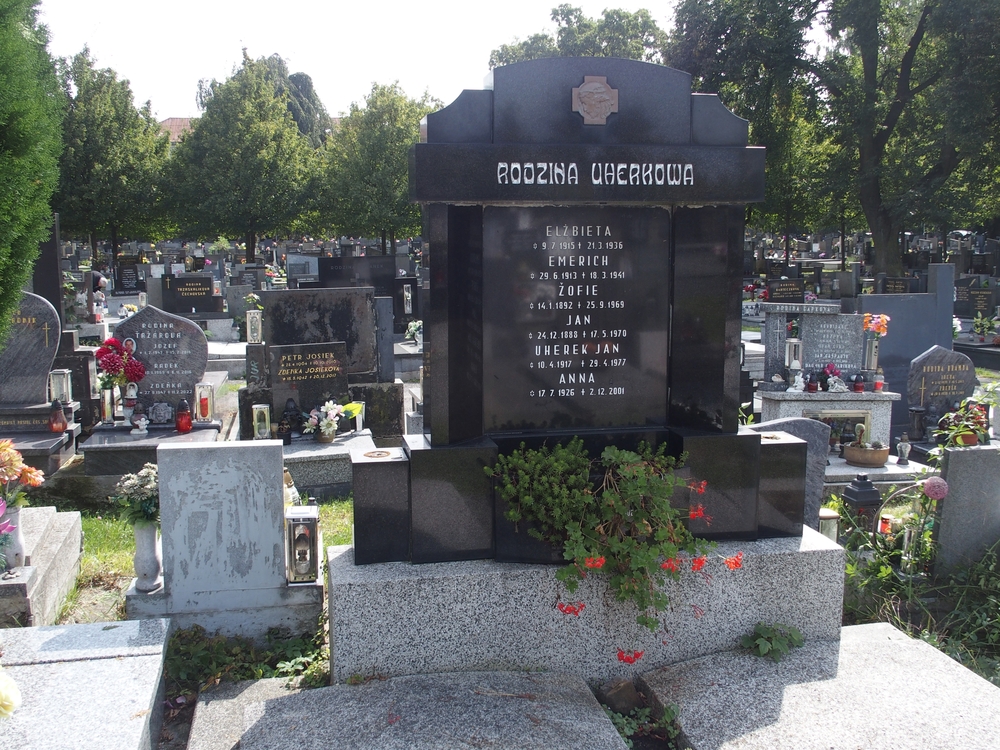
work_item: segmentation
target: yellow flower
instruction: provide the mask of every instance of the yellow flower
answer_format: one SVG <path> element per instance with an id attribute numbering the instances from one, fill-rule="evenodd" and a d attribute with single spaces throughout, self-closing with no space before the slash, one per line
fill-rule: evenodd
<path id="1" fill-rule="evenodd" d="M 15 710 L 21 706 L 22 700 L 20 691 L 13 679 L 8 673 L 0 669 L 0 719 L 10 718 Z"/>

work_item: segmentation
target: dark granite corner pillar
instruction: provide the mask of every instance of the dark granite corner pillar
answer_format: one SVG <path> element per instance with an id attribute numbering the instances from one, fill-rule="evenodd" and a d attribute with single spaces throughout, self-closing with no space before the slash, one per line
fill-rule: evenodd
<path id="1" fill-rule="evenodd" d="M 436 446 L 453 444 L 477 438 L 483 435 L 482 408 L 482 247 L 483 215 L 481 206 L 449 206 L 434 204 L 427 207 L 430 265 L 430 325 L 425 328 L 425 382 L 431 385 L 425 396 L 425 432 L 430 432 L 430 442 Z"/>
<path id="2" fill-rule="evenodd" d="M 674 270 L 670 360 L 670 389 L 669 422 L 674 426 L 734 434 L 738 428 L 741 316 L 742 252 L 745 207 L 739 206 L 676 208 L 674 215 Z"/>
<path id="3" fill-rule="evenodd" d="M 351 449 L 353 478 L 354 532 L 354 562 L 358 565 L 409 560 L 410 511 L 409 504 L 409 464 L 402 448 L 386 448 L 374 450 Z"/>
<path id="4" fill-rule="evenodd" d="M 784 432 L 761 432 L 760 461 L 760 475 L 758 497 L 758 534 L 760 538 L 791 536 L 801 536 L 803 527 L 806 485 L 806 468 L 808 444 L 803 440 Z"/>

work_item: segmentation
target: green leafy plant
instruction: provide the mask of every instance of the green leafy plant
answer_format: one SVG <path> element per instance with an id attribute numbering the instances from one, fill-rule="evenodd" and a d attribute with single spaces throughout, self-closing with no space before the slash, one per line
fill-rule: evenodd
<path id="1" fill-rule="evenodd" d="M 976 316 L 972 322 L 972 330 L 976 335 L 985 336 L 993 333 L 996 328 L 996 320 L 988 317 L 984 317 L 981 312 L 977 312 Z"/>
<path id="2" fill-rule="evenodd" d="M 412 320 L 408 325 L 404 337 L 405 339 L 410 340 L 415 339 L 417 334 L 422 334 L 422 320 Z"/>
<path id="3" fill-rule="evenodd" d="M 121 517 L 130 524 L 145 523 L 155 523 L 159 521 L 159 509 L 158 472 L 156 464 L 146 463 L 138 474 L 125 474 L 116 485 L 112 499 L 121 509 Z"/>
<path id="4" fill-rule="evenodd" d="M 793 649 L 800 647 L 804 644 L 804 638 L 799 630 L 794 627 L 776 623 L 771 626 L 759 621 L 751 634 L 742 637 L 741 642 L 742 647 L 748 649 L 758 656 L 770 658 L 777 663 Z"/>
<path id="5" fill-rule="evenodd" d="M 642 442 L 636 452 L 607 447 L 598 461 L 590 461 L 579 437 L 564 446 L 528 450 L 523 443 L 517 451 L 499 457 L 495 467 L 485 469 L 495 480 L 500 497 L 510 505 L 505 516 L 514 523 L 529 522 L 528 534 L 560 547 L 569 564 L 555 574 L 572 594 L 586 574 L 600 570 L 609 576 L 610 587 L 618 601 L 633 601 L 640 610 L 637 621 L 654 632 L 660 623 L 655 614 L 664 610 L 670 601 L 663 589 L 667 579 L 678 580 L 682 569 L 690 563 L 693 571 L 700 571 L 713 544 L 693 536 L 683 521 L 689 518 L 707 518 L 703 506 L 676 508 L 671 501 L 676 487 L 691 486 L 704 493 L 705 482 L 691 484 L 677 476 L 678 461 L 664 454 L 664 445 L 655 451 Z M 741 565 L 742 556 L 726 562 L 733 569 Z"/>
<path id="6" fill-rule="evenodd" d="M 934 435 L 939 438 L 943 438 L 945 447 L 956 447 L 962 445 L 962 436 L 973 433 L 979 436 L 986 436 L 989 427 L 987 406 L 972 398 L 966 398 L 960 404 L 957 410 L 946 413 L 939 421 Z"/>
<path id="7" fill-rule="evenodd" d="M 752 401 L 741 404 L 738 411 L 739 425 L 750 425 L 754 423 L 755 417 L 753 411 L 753 404 Z"/>
<path id="8" fill-rule="evenodd" d="M 635 708 L 627 714 L 623 714 L 612 711 L 608 706 L 602 704 L 603 709 L 629 748 L 634 747 L 634 739 L 640 737 L 655 737 L 664 741 L 674 740 L 679 733 L 676 721 L 680 710 L 676 704 L 667 705 L 659 718 L 655 717 L 651 708 L 647 707 Z"/>

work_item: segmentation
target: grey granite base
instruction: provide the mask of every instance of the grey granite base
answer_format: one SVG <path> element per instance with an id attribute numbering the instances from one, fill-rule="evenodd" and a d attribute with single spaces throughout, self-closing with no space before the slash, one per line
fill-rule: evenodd
<path id="1" fill-rule="evenodd" d="M 740 650 L 716 654 L 644 674 L 645 694 L 661 704 L 676 703 L 680 706 L 681 746 L 698 750 L 794 748 L 798 750 L 899 750 L 903 748 L 960 748 L 985 750 L 996 747 L 1000 726 L 1000 690 L 928 644 L 906 636 L 886 623 L 843 628 L 840 642 L 807 639 L 807 643 L 777 664 Z"/>
<path id="2" fill-rule="evenodd" d="M 22 694 L 22 705 L 9 720 L 0 720 L 0 747 L 29 750 L 147 750 L 156 747 L 162 714 L 162 668 L 169 624 L 168 620 L 139 621 L 20 629 L 0 631 L 4 668 L 16 682 Z"/>
<path id="3" fill-rule="evenodd" d="M 338 683 L 358 674 L 366 677 L 461 671 L 516 670 L 548 670 L 577 674 L 589 680 L 604 680 L 613 676 L 632 676 L 647 669 L 729 649 L 761 619 L 797 625 L 810 639 L 837 639 L 840 630 L 844 566 L 843 549 L 807 527 L 802 537 L 720 543 L 705 568 L 711 579 L 691 573 L 666 589 L 673 604 L 661 617 L 661 630 L 655 634 L 635 623 L 636 606 L 615 601 L 602 575 L 590 575 L 571 596 L 555 577 L 555 567 L 482 560 L 414 565 L 399 562 L 355 567 L 351 548 L 329 548 L 329 598 L 332 681 Z M 617 660 L 618 649 L 645 651 L 641 664 L 627 665 Z M 556 603 L 584 601 L 586 608 L 579 617 L 562 613 Z M 721 557 L 744 552 L 743 568 L 736 571 L 727 570 Z"/>
<path id="4" fill-rule="evenodd" d="M 861 393 L 850 392 L 844 393 L 818 392 L 814 393 L 778 391 L 780 392 L 761 392 L 762 421 L 767 422 L 778 419 L 802 417 L 804 412 L 830 411 L 834 412 L 853 411 L 866 411 L 871 413 L 870 434 L 866 436 L 866 442 L 877 440 L 889 446 L 890 438 L 892 402 L 900 400 L 900 393 L 886 391 L 878 393 L 869 391 Z"/>
<path id="5" fill-rule="evenodd" d="M 289 470 L 298 490 L 329 485 L 351 485 L 353 473 L 350 454 L 352 450 L 371 451 L 376 447 L 370 430 L 365 429 L 358 432 L 345 433 L 336 437 L 333 443 L 320 443 L 313 439 L 294 440 L 291 444 L 283 447 L 284 466 Z"/>
<path id="6" fill-rule="evenodd" d="M 573 675 L 481 672 L 454 674 L 416 675 L 354 686 L 340 685 L 295 693 L 285 690 L 277 680 L 227 685 L 200 696 L 189 743 L 189 750 L 230 750 L 237 745 L 244 750 L 290 750 L 337 748 L 341 750 L 453 750 L 457 748 L 498 748 L 524 750 L 624 750 L 625 744 L 583 680 Z"/>

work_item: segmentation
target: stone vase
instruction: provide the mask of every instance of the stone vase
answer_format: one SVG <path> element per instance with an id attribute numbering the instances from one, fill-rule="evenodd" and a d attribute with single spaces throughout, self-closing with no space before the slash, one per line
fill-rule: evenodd
<path id="1" fill-rule="evenodd" d="M 157 523 L 150 521 L 142 521 L 134 523 L 135 553 L 133 558 L 136 577 L 135 587 L 137 591 L 146 593 L 155 591 L 162 587 L 163 582 L 162 569 L 162 550 Z"/>
<path id="2" fill-rule="evenodd" d="M 6 559 L 6 566 L 8 570 L 24 565 L 25 554 L 23 530 L 20 515 L 21 508 L 9 505 L 0 520 L 11 523 L 15 528 L 9 535 L 9 542 L 3 549 L 3 553 Z"/>
<path id="3" fill-rule="evenodd" d="M 335 441 L 336 434 L 324 434 L 321 429 L 317 428 L 316 435 L 317 442 L 324 443 L 331 443 Z"/>

